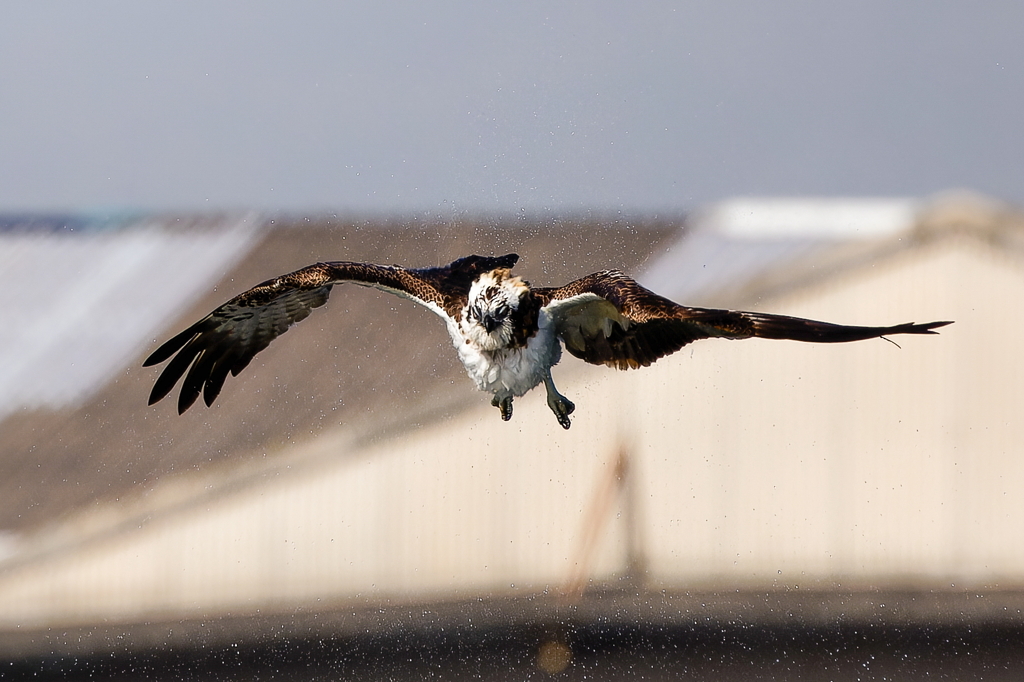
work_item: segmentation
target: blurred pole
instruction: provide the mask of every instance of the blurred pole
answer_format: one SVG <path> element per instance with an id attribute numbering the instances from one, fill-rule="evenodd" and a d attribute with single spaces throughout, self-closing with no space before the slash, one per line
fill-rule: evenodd
<path id="1" fill-rule="evenodd" d="M 620 443 L 617 454 L 598 481 L 588 508 L 583 517 L 583 527 L 577 549 L 574 553 L 569 575 L 560 592 L 562 600 L 569 603 L 577 603 L 582 596 L 590 577 L 594 556 L 611 518 L 611 510 L 616 499 L 621 499 L 625 528 L 626 555 L 624 578 L 633 586 L 642 585 L 645 569 L 636 486 L 630 475 L 630 456 L 628 447 Z"/>

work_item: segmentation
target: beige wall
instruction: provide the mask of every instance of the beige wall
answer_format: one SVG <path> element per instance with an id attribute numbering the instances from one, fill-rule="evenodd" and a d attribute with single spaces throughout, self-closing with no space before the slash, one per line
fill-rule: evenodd
<path id="1" fill-rule="evenodd" d="M 504 424 L 481 393 L 479 406 L 452 420 L 358 449 L 341 430 L 254 467 L 201 474 L 126 505 L 74 518 L 52 535 L 28 540 L 24 562 L 0 572 L 0 627 L 243 613 L 301 604 L 326 606 L 355 601 L 464 597 L 482 593 L 525 594 L 561 588 L 586 554 L 581 537 L 621 444 L 632 456 L 633 498 L 611 497 L 587 574 L 601 581 L 625 571 L 628 519 L 635 518 L 648 578 L 654 587 L 963 586 L 1024 584 L 1024 515 L 1019 388 L 1022 370 L 1014 352 L 1023 328 L 1013 308 L 1024 292 L 1022 264 L 966 237 L 914 249 L 794 295 L 757 305 L 762 309 L 855 324 L 881 324 L 954 318 L 958 323 L 934 337 L 898 337 L 902 350 L 881 340 L 831 346 L 753 340 L 700 342 L 649 369 L 625 373 L 586 366 L 569 357 L 555 373 L 561 390 L 578 405 L 572 430 L 558 428 L 539 390 L 517 401 L 514 420 Z M 48 542 L 54 550 L 32 558 L 31 550 Z"/>
<path id="2" fill-rule="evenodd" d="M 771 306 L 783 312 L 851 323 L 884 323 L 954 318 L 957 322 L 936 337 L 898 337 L 902 350 L 879 340 L 843 346 L 811 346 L 762 341 L 696 346 L 687 371 L 678 372 L 683 397 L 672 396 L 672 385 L 645 374 L 634 391 L 653 397 L 645 425 L 652 447 L 648 454 L 651 569 L 663 580 L 787 585 L 837 580 L 849 585 L 1024 582 L 1024 548 L 1018 539 L 1024 524 L 1024 506 L 1016 493 L 1024 482 L 1024 465 L 1017 446 L 1024 432 L 1019 419 L 1021 371 L 1011 346 L 1021 335 L 1020 323 L 1005 314 L 1024 286 L 1024 270 L 968 240 L 914 251 Z M 686 355 L 671 365 L 682 371 Z"/>

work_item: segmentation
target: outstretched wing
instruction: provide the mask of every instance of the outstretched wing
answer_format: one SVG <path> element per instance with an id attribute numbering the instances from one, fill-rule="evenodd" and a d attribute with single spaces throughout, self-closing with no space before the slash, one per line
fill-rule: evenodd
<path id="1" fill-rule="evenodd" d="M 326 303 L 334 284 L 349 282 L 379 289 L 417 301 L 443 317 L 456 318 L 465 304 L 472 281 L 482 273 L 501 267 L 511 268 L 519 258 L 514 253 L 500 257 L 468 256 L 443 267 L 416 269 L 352 262 L 330 262 L 318 263 L 264 282 L 226 302 L 208 315 L 163 344 L 144 361 L 145 367 L 171 360 L 156 381 L 149 399 L 151 405 L 167 396 L 179 379 L 184 378 L 178 401 L 178 413 L 184 413 L 202 393 L 207 407 L 217 397 L 229 372 L 236 377 L 255 356 L 294 324 L 306 318 L 313 309 Z"/>
<path id="2" fill-rule="evenodd" d="M 604 271 L 587 276 L 560 288 L 534 289 L 555 322 L 558 334 L 569 353 L 590 363 L 625 369 L 646 366 L 696 340 L 715 337 L 737 339 L 755 337 L 813 342 L 846 342 L 897 334 L 931 334 L 935 328 L 951 323 L 947 321 L 919 324 L 909 323 L 886 327 L 845 326 L 787 316 L 750 312 L 686 307 L 653 293 L 619 271 Z"/>

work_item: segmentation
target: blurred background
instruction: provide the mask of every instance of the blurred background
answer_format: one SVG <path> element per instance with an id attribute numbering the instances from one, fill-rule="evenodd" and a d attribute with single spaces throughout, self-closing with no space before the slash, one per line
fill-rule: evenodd
<path id="1" fill-rule="evenodd" d="M 0 329 L 0 670 L 13 678 L 438 679 L 679 679 L 926 679 L 942 674 L 1017 680 L 1024 671 L 1024 478 L 1015 303 L 1024 292 L 1024 142 L 1018 116 L 1024 105 L 1024 6 L 1008 2 L 871 2 L 827 3 L 336 3 L 6 3 L 0 10 L 0 279 L 6 292 Z M 519 274 L 544 287 L 614 266 L 680 303 L 765 310 L 858 325 L 956 319 L 941 335 L 825 347 L 771 341 L 704 341 L 639 372 L 614 372 L 568 359 L 554 371 L 560 388 L 578 407 L 570 432 L 557 427 L 539 393 L 521 398 L 509 424 L 473 389 L 437 320 L 417 306 L 374 291 L 338 286 L 329 303 L 229 380 L 217 404 L 177 415 L 172 401 L 145 406 L 156 372 L 140 365 L 157 344 L 256 282 L 324 258 L 435 266 L 467 253 L 520 253 Z"/>

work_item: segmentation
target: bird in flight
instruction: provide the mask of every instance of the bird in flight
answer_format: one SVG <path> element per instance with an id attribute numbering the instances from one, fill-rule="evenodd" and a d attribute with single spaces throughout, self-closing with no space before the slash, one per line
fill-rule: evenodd
<path id="1" fill-rule="evenodd" d="M 575 405 L 557 391 L 550 372 L 565 350 L 588 363 L 626 369 L 646 366 L 694 341 L 706 338 L 744 339 L 754 337 L 815 342 L 847 342 L 899 334 L 930 334 L 950 321 L 877 327 L 847 326 L 780 315 L 682 306 L 654 293 L 617 270 L 596 272 L 557 288 L 535 288 L 510 272 L 519 256 L 510 254 L 498 257 L 468 256 L 441 267 L 412 268 L 343 261 L 317 263 L 262 283 L 237 296 L 163 344 L 144 361 L 146 367 L 169 361 L 156 381 L 149 399 L 150 406 L 168 395 L 184 376 L 177 404 L 179 415 L 193 405 L 201 393 L 208 407 L 215 401 L 229 372 L 235 377 L 272 341 L 326 302 L 334 285 L 348 282 L 381 290 L 416 301 L 443 319 L 464 368 L 480 390 L 490 393 L 503 421 L 512 418 L 512 401 L 543 382 L 549 406 L 561 427 L 568 429 Z"/>

